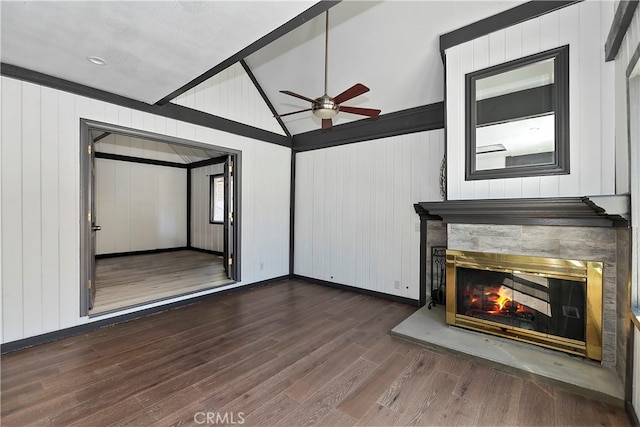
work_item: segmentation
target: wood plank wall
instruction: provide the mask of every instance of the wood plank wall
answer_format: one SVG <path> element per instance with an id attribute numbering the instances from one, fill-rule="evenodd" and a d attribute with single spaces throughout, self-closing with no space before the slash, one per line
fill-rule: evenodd
<path id="1" fill-rule="evenodd" d="M 8 342 L 82 324 L 99 318 L 88 319 L 79 315 L 79 250 L 79 141 L 80 117 L 216 145 L 242 151 L 242 281 L 239 285 L 252 283 L 288 274 L 289 228 L 290 149 L 102 102 L 2 76 L 1 182 L 2 230 L 2 255 L 2 342 Z M 236 96 L 233 108 L 252 110 L 243 104 L 263 101 L 241 90 Z"/>
<path id="2" fill-rule="evenodd" d="M 585 1 L 504 29 L 446 50 L 446 63 L 448 186 L 448 199 L 480 199 L 598 195 L 615 193 L 615 145 L 613 81 L 614 75 L 613 63 L 604 63 L 604 44 L 611 24 L 615 6 L 613 2 Z M 470 72 L 567 44 L 570 50 L 570 175 L 465 181 L 465 75 Z"/>
<path id="3" fill-rule="evenodd" d="M 190 90 L 180 95 L 170 102 L 243 123 L 249 123 L 255 126 L 281 135 L 285 135 L 284 131 L 273 117 L 273 115 L 255 88 L 254 84 L 238 62 Z M 237 98 L 237 93 L 243 93 L 245 97 L 251 97 L 250 102 L 245 102 L 240 105 Z"/>
<path id="4" fill-rule="evenodd" d="M 103 228 L 96 235 L 96 254 L 106 254 L 177 247 L 185 247 L 187 242 L 186 228 L 186 170 L 183 169 L 96 158 L 95 163 L 95 223 Z M 97 152 L 180 163 L 181 159 L 170 146 L 164 143 L 118 134 L 109 134 L 94 145 Z"/>
<path id="5" fill-rule="evenodd" d="M 108 254 L 137 251 L 183 247 L 187 244 L 186 224 L 187 184 L 187 173 L 186 169 L 97 158 L 95 162 L 95 200 L 96 204 L 95 221 L 102 228 L 96 235 L 96 254 Z"/>
<path id="6" fill-rule="evenodd" d="M 221 252 L 224 250 L 224 228 L 223 224 L 212 224 L 209 222 L 210 216 L 210 175 L 222 174 L 224 171 L 224 164 L 216 164 L 191 170 L 191 232 L 191 246 L 197 248 Z"/>
<path id="7" fill-rule="evenodd" d="M 415 202 L 440 200 L 439 185 L 439 171 L 444 152 L 444 130 L 436 130 L 299 153 L 296 157 L 295 218 L 295 245 L 294 272 L 300 275 L 393 295 L 415 299 L 419 298 L 419 219 L 412 206 Z"/>

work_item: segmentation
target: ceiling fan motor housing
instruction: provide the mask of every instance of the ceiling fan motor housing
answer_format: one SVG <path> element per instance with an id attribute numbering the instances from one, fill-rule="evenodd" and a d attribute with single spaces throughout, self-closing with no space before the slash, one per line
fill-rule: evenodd
<path id="1" fill-rule="evenodd" d="M 312 105 L 312 110 L 313 114 L 319 118 L 324 119 L 330 119 L 336 116 L 339 111 L 339 104 L 335 103 L 334 99 L 325 94 L 321 97 L 315 99 L 315 101 Z"/>

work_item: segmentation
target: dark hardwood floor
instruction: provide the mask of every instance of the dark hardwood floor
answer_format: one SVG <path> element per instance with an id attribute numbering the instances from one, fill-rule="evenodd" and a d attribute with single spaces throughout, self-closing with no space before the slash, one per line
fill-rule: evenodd
<path id="1" fill-rule="evenodd" d="M 41 425 L 45 424 L 89 426 L 116 425 L 148 426 L 195 425 L 421 425 L 631 425 L 624 409 L 569 393 L 555 387 L 503 373 L 474 360 L 430 349 L 390 336 L 389 331 L 417 308 L 371 297 L 298 281 L 288 280 L 257 288 L 233 293 L 218 298 L 2 356 L 2 426 Z"/>

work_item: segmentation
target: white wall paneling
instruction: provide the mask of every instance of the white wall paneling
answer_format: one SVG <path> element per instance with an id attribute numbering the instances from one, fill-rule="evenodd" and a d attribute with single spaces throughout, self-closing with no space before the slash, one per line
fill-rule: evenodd
<path id="1" fill-rule="evenodd" d="M 22 113 L 22 86 L 17 82 L 10 80 L 2 79 L 2 171 L 2 260 L 3 339 L 10 340 L 20 336 L 24 328 L 23 308 L 24 304 L 23 295 L 23 251 L 22 228 L 22 167 L 23 159 L 21 143 L 22 135 L 21 117 Z M 20 286 L 9 286 L 10 283 L 16 283 Z M 12 103 L 16 99 L 20 101 L 17 105 Z M 12 144 L 5 144 L 5 141 L 12 141 Z"/>
<path id="2" fill-rule="evenodd" d="M 2 77 L 1 179 L 2 257 L 2 341 L 9 342 L 101 319 L 80 316 L 80 266 L 79 135 L 81 118 L 187 139 L 242 152 L 242 202 L 241 236 L 242 248 L 241 281 L 234 287 L 288 274 L 289 226 L 290 148 L 283 147 L 126 108 L 9 78 Z M 236 102 L 242 103 L 245 98 L 239 93 Z M 161 304 L 155 303 L 134 310 Z"/>
<path id="3" fill-rule="evenodd" d="M 393 295 L 415 299 L 419 299 L 419 219 L 412 205 L 417 202 L 439 200 L 439 167 L 444 154 L 444 130 L 431 131 L 380 139 L 296 154 L 295 221 L 295 241 L 294 272 L 299 275 Z"/>
<path id="4" fill-rule="evenodd" d="M 187 169 L 95 158 L 95 223 L 103 228 L 96 235 L 96 254 L 106 254 L 183 247 L 187 244 L 186 226 L 187 182 Z"/>
<path id="5" fill-rule="evenodd" d="M 633 339 L 633 356 L 632 383 L 632 390 L 631 403 L 637 415 L 638 409 L 640 409 L 640 393 L 638 389 L 640 385 L 640 365 L 639 361 L 640 349 L 640 329 L 634 324 L 632 332 L 634 334 Z"/>
<path id="6" fill-rule="evenodd" d="M 209 222 L 210 218 L 210 175 L 222 174 L 224 169 L 224 164 L 216 164 L 199 168 L 195 168 L 191 170 L 191 246 L 195 248 L 210 250 L 219 252 L 223 252 L 224 248 L 224 228 L 223 224 L 212 224 Z"/>
<path id="7" fill-rule="evenodd" d="M 614 194 L 616 169 L 613 87 L 614 64 L 604 62 L 604 45 L 613 16 L 614 3 L 588 0 L 544 15 L 450 48 L 446 52 L 447 116 L 448 198 L 452 200 L 471 199 L 572 196 Z M 569 45 L 570 133 L 570 175 L 465 181 L 465 75 L 471 72 L 567 44 Z"/>
<path id="8" fill-rule="evenodd" d="M 622 42 L 615 61 L 615 79 L 616 89 L 615 93 L 616 129 L 616 150 L 619 163 L 617 169 L 617 190 L 621 192 L 630 191 L 631 197 L 631 288 L 632 292 L 631 303 L 634 315 L 638 316 L 640 312 L 640 239 L 640 177 L 640 121 L 639 117 L 640 95 L 640 76 L 632 77 L 633 81 L 628 85 L 626 73 L 634 54 L 640 46 L 640 8 L 636 8 L 632 21 Z M 632 391 L 631 401 L 636 414 L 640 413 L 640 331 L 635 321 L 633 331 L 634 335 Z"/>
<path id="9" fill-rule="evenodd" d="M 40 284 L 42 276 L 42 251 L 41 214 L 42 210 L 41 191 L 42 182 L 41 169 L 41 121 L 40 100 L 41 92 L 38 86 L 29 85 L 22 88 L 22 157 L 21 167 L 22 177 L 21 181 L 22 189 L 22 232 L 23 240 L 22 253 L 25 258 L 22 263 L 23 277 L 23 295 L 24 301 L 33 311 L 32 317 L 25 319 L 24 326 L 25 333 L 31 335 L 38 332 L 42 323 L 42 307 L 44 303 L 42 297 L 43 292 Z"/>
<path id="10" fill-rule="evenodd" d="M 283 135 L 285 134 L 250 78 L 243 68 L 240 63 L 236 63 L 195 87 L 175 98 L 170 102 L 180 105 L 229 119 Z"/>

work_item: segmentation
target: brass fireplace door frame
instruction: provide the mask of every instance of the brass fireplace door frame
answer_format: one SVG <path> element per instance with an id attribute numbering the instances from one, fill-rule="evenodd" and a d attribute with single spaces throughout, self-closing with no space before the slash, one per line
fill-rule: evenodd
<path id="1" fill-rule="evenodd" d="M 446 250 L 446 320 L 448 324 L 518 340 L 600 361 L 602 360 L 602 315 L 603 263 L 599 262 L 546 258 L 520 255 L 500 254 L 453 250 Z M 526 273 L 551 278 L 570 280 L 586 280 L 586 295 L 587 301 L 586 314 L 586 342 L 579 341 L 515 327 L 510 327 L 500 323 L 476 318 L 457 313 L 455 289 L 456 285 L 456 267 L 511 273 Z"/>

